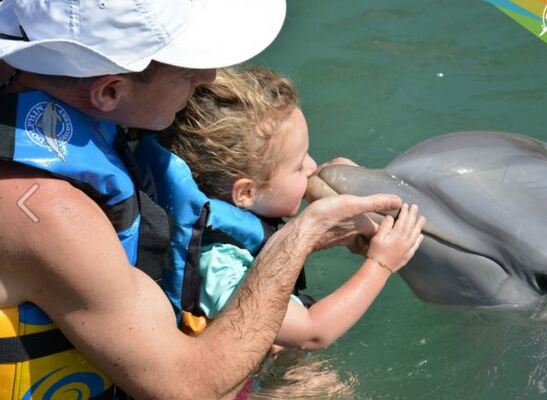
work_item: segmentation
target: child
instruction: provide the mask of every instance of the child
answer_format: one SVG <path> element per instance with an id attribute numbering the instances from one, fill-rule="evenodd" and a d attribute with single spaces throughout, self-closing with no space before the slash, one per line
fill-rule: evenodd
<path id="1" fill-rule="evenodd" d="M 257 68 L 243 70 L 229 69 L 219 72 L 215 82 L 198 87 L 187 107 L 179 113 L 174 125 L 159 135 L 159 142 L 187 162 L 201 191 L 210 197 L 220 199 L 247 210 L 266 220 L 295 216 L 299 209 L 306 189 L 307 180 L 317 169 L 316 162 L 308 155 L 308 133 L 305 119 L 298 105 L 297 93 L 291 82 L 271 71 Z M 307 308 L 294 297 L 289 304 L 286 315 L 276 340 L 276 344 L 306 350 L 317 350 L 329 345 L 352 327 L 372 303 L 390 276 L 407 263 L 423 239 L 421 234 L 424 218 L 417 215 L 417 207 L 404 204 L 396 222 L 389 216 L 384 219 L 370 243 L 366 260 L 350 279 L 328 296 Z M 251 254 L 235 244 L 205 238 L 199 263 L 199 273 L 202 279 L 199 297 L 200 307 L 210 320 L 222 310 L 244 278 L 253 261 Z"/>

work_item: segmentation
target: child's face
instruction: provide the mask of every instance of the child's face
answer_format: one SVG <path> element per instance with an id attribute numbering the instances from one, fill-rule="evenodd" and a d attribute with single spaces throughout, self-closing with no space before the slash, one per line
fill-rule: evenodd
<path id="1" fill-rule="evenodd" d="M 276 148 L 277 154 L 273 155 L 278 158 L 277 169 L 265 188 L 257 192 L 255 204 L 249 209 L 259 215 L 272 218 L 294 216 L 298 211 L 307 186 L 307 180 L 317 168 L 315 161 L 308 155 L 308 131 L 305 119 L 300 109 L 296 107 L 281 128 L 285 130 L 280 137 L 281 143 Z"/>

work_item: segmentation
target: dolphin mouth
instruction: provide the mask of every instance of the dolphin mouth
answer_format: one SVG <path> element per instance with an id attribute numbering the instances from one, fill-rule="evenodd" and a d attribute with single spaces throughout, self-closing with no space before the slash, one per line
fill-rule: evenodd
<path id="1" fill-rule="evenodd" d="M 318 199 L 332 196 L 340 194 L 331 186 L 319 175 L 314 175 L 309 178 L 305 195 L 306 200 L 310 203 Z"/>

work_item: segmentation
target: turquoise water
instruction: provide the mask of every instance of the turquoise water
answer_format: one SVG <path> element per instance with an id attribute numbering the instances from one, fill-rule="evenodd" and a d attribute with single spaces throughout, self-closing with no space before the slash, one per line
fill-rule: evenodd
<path id="1" fill-rule="evenodd" d="M 252 61 L 279 70 L 292 78 L 299 87 L 311 137 L 311 153 L 319 162 L 343 155 L 370 167 L 382 167 L 400 153 L 424 139 L 448 132 L 468 130 L 497 130 L 519 133 L 547 140 L 547 46 L 493 7 L 479 0 L 444 2 L 420 0 L 361 1 L 291 0 L 289 4 L 287 21 L 280 36 L 268 50 Z M 423 303 L 416 299 L 399 277 L 394 277 L 362 320 L 340 341 L 312 359 L 324 361 L 354 392 L 353 396 L 341 391 L 337 398 L 382 399 L 547 399 L 547 323 L 514 313 L 454 312 Z M 308 262 L 309 290 L 316 298 L 325 295 L 351 274 L 359 264 L 360 259 L 340 249 L 315 254 Z M 308 398 L 326 398 L 326 389 L 320 394 L 310 392 Z"/>

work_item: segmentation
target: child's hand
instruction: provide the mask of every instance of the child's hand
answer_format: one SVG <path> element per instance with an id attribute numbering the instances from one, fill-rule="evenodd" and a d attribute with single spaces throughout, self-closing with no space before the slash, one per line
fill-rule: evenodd
<path id="1" fill-rule="evenodd" d="M 371 239 L 367 254 L 367 257 L 375 261 L 383 267 L 388 269 L 393 273 L 397 271 L 401 268 L 410 260 L 421 243 L 423 239 L 421 231 L 426 219 L 422 216 L 418 216 L 418 207 L 414 204 L 410 207 L 405 203 L 401 209 L 399 216 L 395 222 L 392 216 L 386 216 L 380 225 L 376 233 Z"/>

